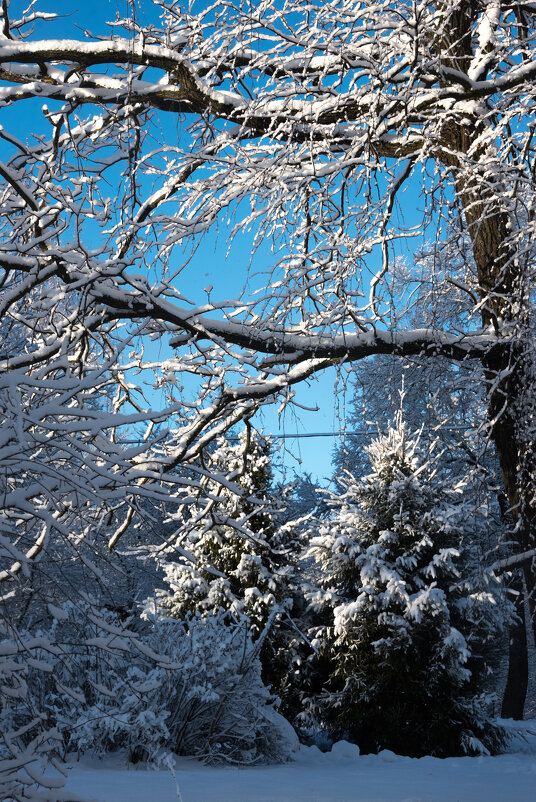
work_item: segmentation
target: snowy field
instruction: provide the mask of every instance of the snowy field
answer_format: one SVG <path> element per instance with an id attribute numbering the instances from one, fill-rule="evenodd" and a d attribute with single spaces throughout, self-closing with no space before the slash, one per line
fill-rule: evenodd
<path id="1" fill-rule="evenodd" d="M 516 725 L 517 734 L 507 754 L 492 757 L 435 759 L 431 757 L 411 759 L 384 752 L 377 755 L 358 756 L 356 748 L 344 743 L 336 744 L 332 753 L 323 754 L 315 747 L 302 747 L 293 761 L 282 765 L 247 768 L 208 768 L 193 760 L 179 758 L 176 762 L 175 780 L 171 771 L 156 771 L 119 766 L 117 759 L 91 763 L 74 763 L 66 788 L 81 796 L 104 802 L 244 802 L 534 802 L 536 798 L 536 720 Z"/>

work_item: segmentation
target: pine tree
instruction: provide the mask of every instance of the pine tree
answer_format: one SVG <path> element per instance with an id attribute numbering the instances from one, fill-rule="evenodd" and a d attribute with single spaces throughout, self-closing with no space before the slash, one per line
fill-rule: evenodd
<path id="1" fill-rule="evenodd" d="M 210 477 L 205 480 L 204 496 L 210 499 L 208 503 L 189 511 L 191 527 L 189 538 L 182 544 L 191 558 L 163 563 L 164 575 L 168 588 L 160 593 L 158 602 L 162 611 L 171 617 L 185 619 L 189 614 L 214 615 L 220 610 L 228 610 L 238 619 L 245 619 L 251 636 L 254 642 L 263 635 L 261 654 L 264 680 L 278 693 L 283 694 L 291 660 L 288 614 L 292 611 L 295 593 L 293 586 L 293 558 L 296 535 L 292 523 L 284 522 L 285 505 L 283 489 L 274 487 L 271 463 L 271 443 L 247 427 L 241 434 L 237 445 L 221 438 L 215 451 L 206 457 L 210 462 Z M 231 479 L 222 485 L 213 477 L 218 475 Z"/>
<path id="2" fill-rule="evenodd" d="M 367 448 L 374 471 L 361 482 L 348 473 L 341 481 L 344 493 L 329 499 L 332 515 L 312 541 L 309 553 L 316 565 L 320 587 L 313 600 L 329 622 L 316 632 L 321 657 L 329 659 L 332 670 L 326 702 L 327 715 L 334 737 L 352 737 L 365 752 L 387 748 L 410 756 L 470 754 L 497 751 L 503 734 L 487 720 L 483 696 L 499 630 L 504 624 L 504 606 L 499 603 L 499 587 L 493 576 L 481 571 L 468 541 L 479 521 L 468 522 L 461 488 L 449 489 L 438 477 L 433 460 L 420 455 L 418 438 L 410 438 L 399 413 L 394 427 Z"/>

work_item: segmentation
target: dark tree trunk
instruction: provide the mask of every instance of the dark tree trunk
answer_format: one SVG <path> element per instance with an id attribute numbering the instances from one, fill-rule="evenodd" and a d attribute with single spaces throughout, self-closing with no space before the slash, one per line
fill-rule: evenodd
<path id="1" fill-rule="evenodd" d="M 525 613 L 525 600 L 522 577 L 518 571 L 512 577 L 508 587 L 516 593 L 515 602 L 517 618 L 511 625 L 509 636 L 509 664 L 507 681 L 502 704 L 501 713 L 502 718 L 510 718 L 522 721 L 528 684 L 528 654 Z"/>

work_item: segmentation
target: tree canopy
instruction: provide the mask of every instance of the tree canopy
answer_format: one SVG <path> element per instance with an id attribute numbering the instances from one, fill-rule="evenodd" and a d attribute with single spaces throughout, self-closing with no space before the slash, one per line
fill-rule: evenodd
<path id="1" fill-rule="evenodd" d="M 5 334 L 2 358 L 7 465 L 25 463 L 22 486 L 6 488 L 5 520 L 29 512 L 40 520 L 27 553 L 70 512 L 74 493 L 102 517 L 102 498 L 108 509 L 170 473 L 179 462 L 193 460 L 208 441 L 267 401 L 292 398 L 292 386 L 326 367 L 380 353 L 445 357 L 458 363 L 473 360 L 488 393 L 488 432 L 495 441 L 522 554 L 533 550 L 532 285 L 534 190 L 534 6 L 528 2 L 250 2 L 209 4 L 196 12 L 157 0 L 151 24 L 141 25 L 133 14 L 110 25 L 110 35 L 77 39 L 39 38 L 56 25 L 55 15 L 31 8 L 16 20 L 2 4 L 0 103 L 25 108 L 35 137 L 22 141 L 3 128 L 0 134 L 9 157 L 2 164 L 2 318 Z M 274 256 L 234 299 L 187 295 L 188 246 L 195 248 L 204 233 L 233 218 L 232 238 L 253 227 L 255 243 L 270 239 Z M 133 388 L 130 373 L 150 369 L 175 389 L 166 409 L 150 410 Z M 112 433 L 135 424 L 167 421 L 173 429 L 172 447 L 149 435 L 139 448 L 123 448 Z M 142 338 L 165 341 L 174 353 L 154 366 L 137 345 Z M 198 400 L 187 403 L 179 390 L 191 373 L 198 378 Z M 106 416 L 88 401 L 106 390 L 116 395 Z M 179 122 L 175 141 L 161 131 L 171 115 Z M 534 576 L 527 563 L 526 578 L 531 590 Z M 416 304 L 422 319 L 412 326 Z"/>
<path id="2" fill-rule="evenodd" d="M 14 420 L 7 448 L 25 442 L 29 481 L 6 496 L 6 509 L 39 509 L 44 528 L 57 526 L 79 472 L 59 475 L 61 464 L 83 466 L 84 488 L 75 488 L 92 506 L 105 496 L 109 507 L 119 486 L 138 494 L 180 462 L 194 459 L 206 442 L 275 396 L 290 400 L 293 385 L 328 366 L 379 353 L 446 357 L 457 362 L 473 360 L 488 392 L 490 433 L 497 445 L 508 499 L 518 523 L 520 552 L 532 549 L 532 472 L 531 385 L 534 128 L 534 5 L 522 2 L 222 2 L 186 12 L 181 4 L 155 1 L 151 23 L 143 26 L 133 14 L 112 23 L 109 36 L 55 39 L 55 16 L 30 7 L 18 20 L 3 2 L 0 50 L 0 103 L 24 109 L 35 136 L 22 141 L 3 128 L 0 134 L 9 156 L 2 165 L 2 320 L 6 332 L 2 360 L 6 419 Z M 188 298 L 188 252 L 207 231 L 230 219 L 233 238 L 253 228 L 256 244 L 270 239 L 274 253 L 257 276 L 244 277 L 244 290 L 235 298 L 214 298 L 209 290 Z M 150 411 L 131 385 L 131 372 L 150 368 L 176 389 L 167 408 Z M 173 446 L 162 449 L 157 438 L 129 451 L 109 434 L 134 424 L 165 421 L 174 429 Z M 142 338 L 164 341 L 174 353 L 154 366 L 137 345 Z M 105 416 L 86 403 L 109 384 L 116 398 Z M 186 403 L 179 389 L 188 375 L 200 376 L 198 401 Z M 161 132 L 171 116 L 177 121 L 177 139 Z M 53 439 L 53 469 L 43 467 Z M 422 312 L 418 326 L 411 325 L 416 303 Z M 54 496 L 54 513 L 42 512 Z"/>

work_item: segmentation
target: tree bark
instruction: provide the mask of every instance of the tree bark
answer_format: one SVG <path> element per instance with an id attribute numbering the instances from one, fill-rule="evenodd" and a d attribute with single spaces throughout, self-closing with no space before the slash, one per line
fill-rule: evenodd
<path id="1" fill-rule="evenodd" d="M 501 714 L 502 718 L 510 718 L 522 721 L 528 684 L 528 654 L 525 613 L 525 601 L 522 578 L 520 572 L 515 572 L 509 584 L 510 589 L 515 592 L 515 603 L 517 618 L 511 625 L 509 636 L 509 664 L 507 680 L 502 703 Z"/>
<path id="2" fill-rule="evenodd" d="M 532 397 L 536 372 L 532 367 L 532 336 L 530 330 L 524 266 L 508 246 L 511 222 L 508 212 L 476 176 L 479 156 L 488 156 L 484 147 L 479 153 L 476 140 L 484 131 L 484 122 L 475 116 L 469 125 L 466 116 L 458 122 L 452 117 L 442 129 L 440 146 L 443 150 L 440 159 L 453 174 L 458 201 L 470 236 L 477 273 L 483 327 L 500 335 L 506 329 L 512 338 L 488 351 L 482 361 L 488 396 L 488 417 L 491 436 L 494 442 L 519 553 L 535 547 L 536 515 L 536 428 L 532 422 L 534 402 Z M 525 593 L 527 594 L 531 623 L 536 636 L 536 585 L 534 564 L 532 560 L 523 567 L 525 586 L 518 573 L 515 580 L 518 620 L 512 625 L 509 650 L 510 664 L 503 706 L 503 715 L 522 719 L 528 674 L 525 608 Z M 451 15 L 448 37 L 440 42 L 439 57 L 447 67 L 467 72 L 471 56 L 472 26 L 479 12 L 474 3 L 459 3 Z"/>

